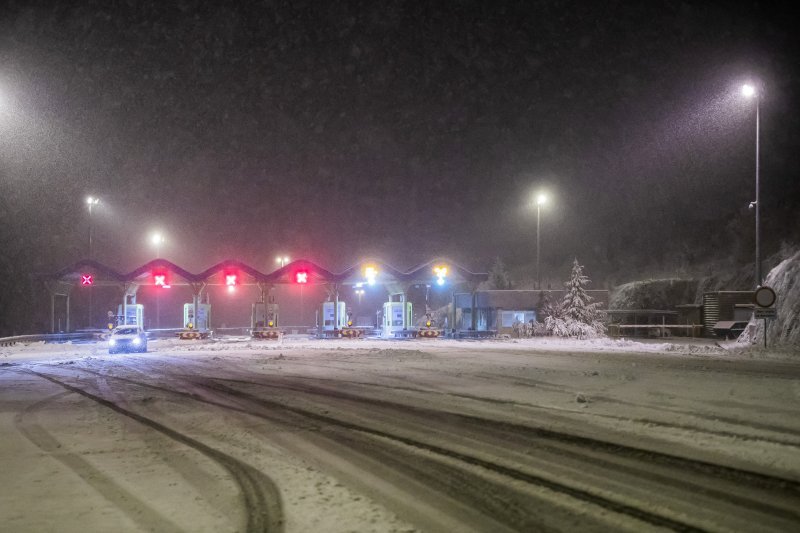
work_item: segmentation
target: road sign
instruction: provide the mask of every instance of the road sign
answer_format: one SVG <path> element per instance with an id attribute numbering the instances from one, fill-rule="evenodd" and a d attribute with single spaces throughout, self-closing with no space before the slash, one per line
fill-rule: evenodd
<path id="1" fill-rule="evenodd" d="M 772 288 L 765 286 L 757 288 L 754 294 L 754 301 L 757 306 L 766 308 L 771 307 L 775 303 L 776 299 L 776 294 Z"/>
<path id="2" fill-rule="evenodd" d="M 766 308 L 758 308 L 758 307 L 754 309 L 754 319 L 773 319 L 777 318 L 777 308 L 772 307 Z"/>

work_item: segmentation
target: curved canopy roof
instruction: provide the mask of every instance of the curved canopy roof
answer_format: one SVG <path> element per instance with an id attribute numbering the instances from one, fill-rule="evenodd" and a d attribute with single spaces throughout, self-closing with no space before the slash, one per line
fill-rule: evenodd
<path id="1" fill-rule="evenodd" d="M 339 273 L 334 273 L 310 261 L 301 259 L 292 262 L 270 273 L 264 273 L 246 264 L 236 260 L 225 260 L 199 273 L 192 273 L 165 259 L 156 259 L 146 263 L 127 273 L 121 273 L 95 260 L 81 260 L 47 277 L 50 280 L 64 281 L 79 280 L 82 274 L 91 273 L 105 281 L 123 283 L 149 283 L 144 280 L 160 273 L 169 273 L 180 279 L 171 279 L 170 283 L 174 285 L 202 283 L 212 284 L 217 283 L 224 284 L 223 276 L 230 273 L 236 273 L 239 277 L 238 284 L 252 284 L 256 283 L 279 284 L 295 283 L 297 272 L 306 272 L 308 284 L 354 284 L 366 281 L 365 270 L 370 265 L 376 274 L 375 279 L 377 283 L 399 282 L 412 283 L 428 283 L 436 280 L 437 275 L 434 269 L 438 267 L 446 267 L 448 280 L 479 283 L 488 279 L 488 274 L 473 272 L 445 258 L 436 258 L 406 271 L 401 271 L 377 259 L 368 259 L 360 262 Z"/>

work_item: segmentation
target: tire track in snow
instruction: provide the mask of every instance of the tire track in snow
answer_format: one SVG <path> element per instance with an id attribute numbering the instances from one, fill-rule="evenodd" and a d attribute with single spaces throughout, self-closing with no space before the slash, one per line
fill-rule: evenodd
<path id="1" fill-rule="evenodd" d="M 326 378 L 310 377 L 297 374 L 281 373 L 282 377 L 304 381 L 337 384 L 345 383 L 369 388 L 405 391 L 447 397 L 460 398 L 499 405 L 510 405 L 560 414 L 567 413 L 578 416 L 603 418 L 614 420 L 697 432 L 711 435 L 770 443 L 800 448 L 800 442 L 771 437 L 757 436 L 733 431 L 713 430 L 689 424 L 678 424 L 649 418 L 623 416 L 528 403 L 510 399 L 502 399 L 457 392 L 405 386 Z M 646 407 L 656 411 L 665 411 L 738 426 L 769 431 L 800 437 L 800 432 L 784 427 L 750 421 L 745 421 L 729 417 L 708 415 L 676 409 L 616 400 L 600 396 L 592 395 L 592 399 L 636 407 Z M 574 395 L 575 391 L 563 391 Z"/>
<path id="2" fill-rule="evenodd" d="M 635 461 L 640 465 L 640 471 L 654 480 L 688 490 L 697 490 L 731 504 L 755 509 L 765 514 L 779 517 L 790 522 L 800 523 L 800 514 L 763 502 L 716 490 L 709 486 L 699 487 L 677 475 L 668 478 L 651 474 L 648 465 L 653 464 L 679 472 L 687 470 L 702 477 L 710 477 L 763 490 L 770 490 L 797 498 L 800 494 L 800 482 L 716 464 L 541 428 L 491 420 L 468 415 L 416 407 L 379 400 L 364 399 L 335 391 L 313 392 L 328 398 L 335 397 L 395 408 L 400 411 L 415 411 L 429 428 L 459 420 L 483 429 L 486 433 L 507 432 L 512 436 L 555 442 L 556 446 L 565 444 Z M 307 409 L 289 406 L 279 401 L 268 400 L 215 382 L 220 381 L 236 381 L 210 377 L 206 382 L 207 386 L 270 408 L 279 407 L 317 421 L 389 439 L 501 473 L 509 477 L 546 487 L 656 525 L 682 530 L 687 526 L 690 531 L 693 527 L 679 522 L 669 525 L 660 521 L 663 517 L 559 483 L 539 476 L 461 452 L 402 435 L 343 420 Z M 580 452 L 572 452 L 544 444 L 559 455 L 580 457 Z M 625 470 L 618 465 L 607 463 L 610 470 Z M 290 388 L 274 384 L 268 385 L 246 382 L 250 384 L 280 388 Z M 602 459 L 592 457 L 591 462 L 602 463 Z M 298 386 L 299 392 L 309 392 Z"/>
<path id="3" fill-rule="evenodd" d="M 74 391 L 65 391 L 47 397 L 30 405 L 15 415 L 14 422 L 17 429 L 31 442 L 48 455 L 62 464 L 78 476 L 104 498 L 111 503 L 137 525 L 148 531 L 180 531 L 180 527 L 118 484 L 112 478 L 77 454 L 67 451 L 55 437 L 33 420 L 38 412 L 59 399 L 71 395 Z"/>
<path id="4" fill-rule="evenodd" d="M 248 533 L 264 532 L 275 533 L 283 531 L 283 518 L 280 494 L 274 483 L 265 475 L 253 467 L 199 441 L 144 416 L 124 408 L 113 402 L 50 376 L 36 371 L 27 371 L 32 374 L 56 384 L 70 391 L 90 399 L 103 406 L 113 410 L 167 436 L 175 441 L 193 448 L 223 466 L 232 476 L 241 489 L 245 505 L 246 529 Z M 154 530 L 164 530 L 162 527 Z"/>
<path id="5" fill-rule="evenodd" d="M 346 421 L 311 410 L 264 398 L 226 386 L 222 382 L 293 391 L 311 395 L 322 396 L 325 400 L 338 399 L 414 413 L 427 424 L 461 422 L 490 431 L 519 433 L 527 438 L 550 440 L 556 445 L 567 444 L 599 451 L 614 457 L 626 457 L 637 462 L 640 471 L 647 472 L 649 462 L 661 463 L 662 468 L 688 469 L 701 476 L 709 476 L 783 492 L 800 493 L 800 484 L 790 480 L 622 445 L 541 428 L 491 420 L 468 415 L 405 405 L 383 400 L 378 400 L 306 385 L 287 385 L 281 377 L 268 383 L 248 381 L 240 379 L 208 378 L 196 375 L 162 374 L 154 378 L 171 380 L 170 385 L 186 384 L 192 392 L 186 392 L 121 377 L 112 377 L 132 384 L 149 387 L 280 423 L 288 423 L 279 416 L 287 411 L 324 426 L 331 426 L 392 441 L 501 474 L 511 478 L 568 495 L 578 500 L 594 504 L 613 512 L 645 521 L 653 525 L 684 531 L 697 530 L 695 526 L 609 498 L 505 465 L 414 438 Z M 800 522 L 798 515 L 781 508 L 702 486 L 701 493 L 738 505 L 756 508 L 759 512 L 779 516 L 790 522 Z M 197 392 L 199 387 L 214 391 L 217 398 L 238 398 L 247 404 L 262 407 L 256 410 L 232 406 L 218 400 L 210 400 Z M 652 479 L 678 485 L 678 490 L 692 491 L 692 483 L 683 482 L 679 474 L 661 480 L 655 475 Z M 611 471 L 619 465 L 609 464 Z"/>
<path id="6" fill-rule="evenodd" d="M 529 436 L 564 444 L 571 444 L 610 453 L 614 455 L 624 455 L 687 470 L 692 470 L 726 479 L 753 484 L 766 488 L 788 490 L 800 495 L 800 482 L 788 479 L 668 454 L 544 428 L 503 421 L 498 421 L 467 414 L 442 411 L 385 400 L 365 397 L 339 391 L 305 385 L 298 386 L 281 383 L 280 378 L 270 383 L 262 383 L 238 379 L 209 378 L 216 382 L 226 382 L 289 390 L 297 392 L 379 406 L 402 412 L 413 411 L 425 420 L 434 420 L 443 416 L 500 430 L 516 431 Z M 283 405 L 279 402 L 272 402 L 247 393 L 236 391 L 262 401 Z"/>

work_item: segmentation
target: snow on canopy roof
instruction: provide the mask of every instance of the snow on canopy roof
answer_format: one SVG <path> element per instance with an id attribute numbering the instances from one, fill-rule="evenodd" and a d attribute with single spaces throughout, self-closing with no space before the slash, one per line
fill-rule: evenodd
<path id="1" fill-rule="evenodd" d="M 479 273 L 473 272 L 447 259 L 439 258 L 420 265 L 405 272 L 399 270 L 380 260 L 370 260 L 362 261 L 340 273 L 336 274 L 310 261 L 302 259 L 294 261 L 270 273 L 263 273 L 245 263 L 235 260 L 225 260 L 197 274 L 192 273 L 165 259 L 157 259 L 150 261 L 127 273 L 121 273 L 95 260 L 81 260 L 49 276 L 43 276 L 49 280 L 66 280 L 73 279 L 88 270 L 112 281 L 123 282 L 134 282 L 144 277 L 149 277 L 153 271 L 169 271 L 188 283 L 200 283 L 207 282 L 217 274 L 233 270 L 244 273 L 256 282 L 280 284 L 294 282 L 294 274 L 299 271 L 307 271 L 309 275 L 309 283 L 345 283 L 360 279 L 362 267 L 367 264 L 375 265 L 380 275 L 386 275 L 394 281 L 421 282 L 433 278 L 433 267 L 438 264 L 446 265 L 449 269 L 448 276 L 452 278 L 454 274 L 464 281 L 479 282 L 488 280 L 488 273 Z"/>

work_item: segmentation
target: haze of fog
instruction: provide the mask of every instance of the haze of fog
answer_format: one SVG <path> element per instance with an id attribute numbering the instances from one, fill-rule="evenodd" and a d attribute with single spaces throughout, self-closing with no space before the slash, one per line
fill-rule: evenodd
<path id="1" fill-rule="evenodd" d="M 95 259 L 125 272 L 155 257 L 148 237 L 156 228 L 166 235 L 161 255 L 194 272 L 230 257 L 272 271 L 277 253 L 308 259 L 337 272 L 370 254 L 403 268 L 443 254 L 476 271 L 486 271 L 498 255 L 516 272 L 531 272 L 535 257 L 535 192 L 546 191 L 552 200 L 542 212 L 542 266 L 554 283 L 563 279 L 577 256 L 600 287 L 661 272 L 690 272 L 712 262 L 742 267 L 753 261 L 753 217 L 746 207 L 754 198 L 755 107 L 736 92 L 744 80 L 761 83 L 764 257 L 798 236 L 797 123 L 789 118 L 797 100 L 796 35 L 789 23 L 789 3 L 730 7 L 668 2 L 560 3 L 473 2 L 427 6 L 410 3 L 280 2 L 273 5 L 138 2 L 127 6 L 90 0 L 61 8 L 33 2 L 10 2 L 0 15 L 0 290 L 5 330 L 38 290 L 29 273 L 49 273 L 88 256 L 87 194 L 103 200 L 93 211 Z"/>

